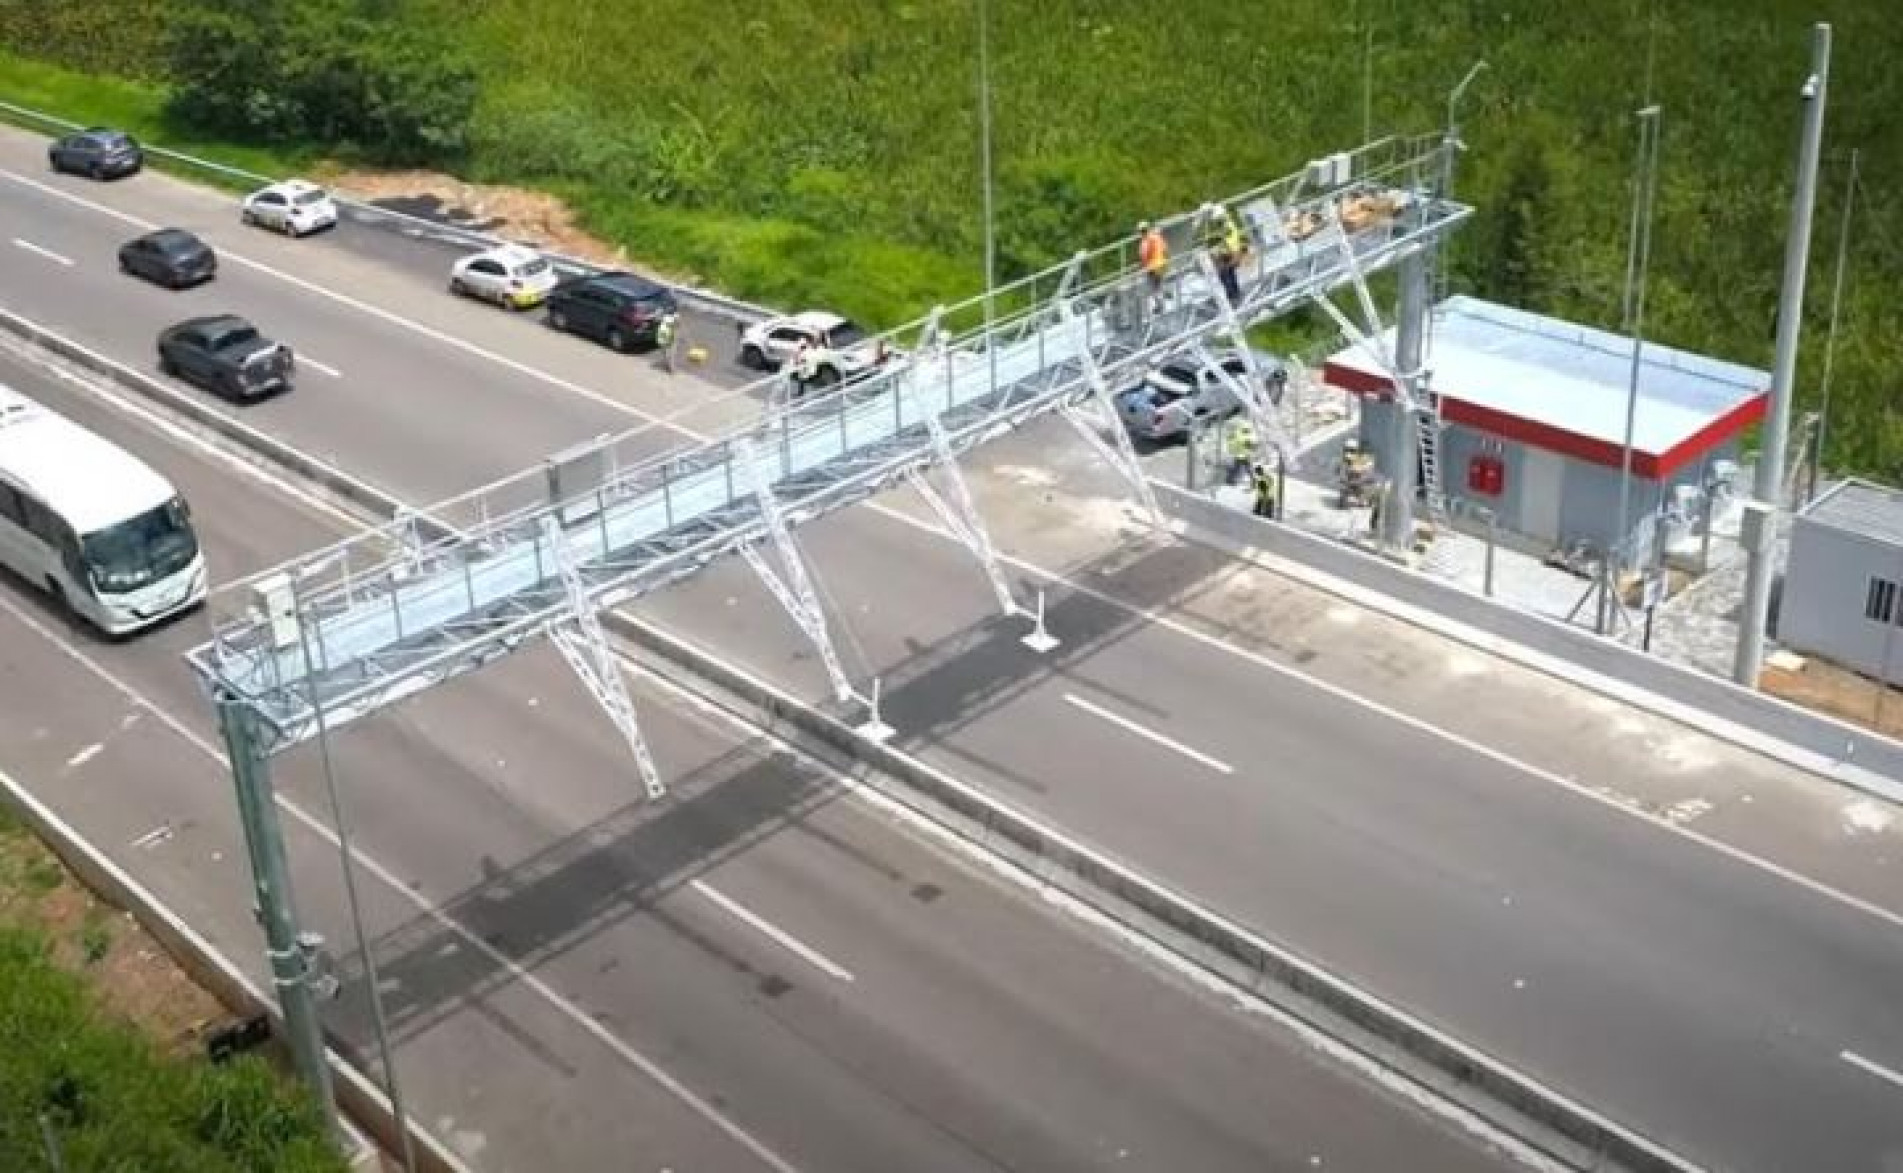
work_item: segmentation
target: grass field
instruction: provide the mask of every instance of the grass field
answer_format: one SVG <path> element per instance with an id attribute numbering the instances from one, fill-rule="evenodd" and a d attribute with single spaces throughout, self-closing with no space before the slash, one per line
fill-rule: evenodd
<path id="1" fill-rule="evenodd" d="M 991 0 L 997 215 L 1002 273 L 1009 278 L 1125 232 L 1134 221 L 1247 188 L 1363 138 L 1366 35 L 1374 46 L 1367 128 L 1375 134 L 1432 130 L 1443 121 L 1448 90 L 1477 58 L 1491 65 L 1468 94 L 1459 194 L 1481 210 L 1454 250 L 1456 288 L 1597 324 L 1617 325 L 1623 284 L 1635 110 L 1649 96 L 1664 106 L 1665 143 L 1648 318 L 1653 338 L 1768 367 L 1809 21 L 1828 18 L 1837 28 L 1829 161 L 1820 206 L 1802 400 L 1815 402 L 1845 149 L 1864 150 L 1865 195 L 1886 193 L 1903 172 L 1903 83 L 1889 65 L 1903 45 L 1891 0 L 1431 0 L 1361 0 L 1340 5 L 1186 0 L 1166 8 L 1120 0 Z M 469 179 L 541 186 L 567 195 L 595 229 L 645 259 L 757 299 L 831 304 L 886 324 L 975 291 L 982 272 L 973 0 L 701 0 L 659 16 L 607 1 L 392 0 L 397 19 L 449 30 L 476 63 L 481 85 L 467 152 L 447 165 Z M 1835 360 L 1833 458 L 1861 469 L 1903 476 L 1903 413 L 1893 409 L 1903 316 L 1885 284 L 1903 267 L 1903 207 L 1872 197 L 1855 228 L 1844 335 Z M 0 32 L 19 28 L 11 45 L 98 71 L 112 66 L 67 27 L 127 13 L 115 53 L 125 74 L 162 75 L 163 56 L 141 0 L 74 0 L 28 22 L 29 0 L 0 0 Z M 40 80 L 40 94 L 70 110 L 97 100 L 132 124 L 159 116 L 158 90 Z M 0 62 L 0 89 L 15 94 L 21 61 Z"/>
<path id="2" fill-rule="evenodd" d="M 203 1060 L 196 1028 L 224 1018 L 215 1001 L 192 983 L 125 915 L 97 901 L 67 874 L 56 858 L 0 805 L 0 1170 L 21 1171 L 50 1169 L 212 1173 L 343 1173 L 345 1163 L 330 1150 L 315 1119 L 283 1079 L 256 1057 L 215 1068 Z"/>

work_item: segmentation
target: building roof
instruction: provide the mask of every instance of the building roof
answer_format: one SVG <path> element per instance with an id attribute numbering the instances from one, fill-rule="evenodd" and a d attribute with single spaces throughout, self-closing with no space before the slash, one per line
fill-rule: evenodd
<path id="1" fill-rule="evenodd" d="M 1854 479 L 1849 479 L 1833 486 L 1803 509 L 1801 515 L 1809 521 L 1830 528 L 1876 539 L 1903 548 L 1903 490 Z"/>
<path id="2" fill-rule="evenodd" d="M 1427 363 L 1446 420 L 1614 468 L 1622 463 L 1632 350 L 1631 338 L 1459 295 L 1437 306 Z M 1644 345 L 1634 426 L 1634 472 L 1643 477 L 1662 478 L 1732 437 L 1764 414 L 1770 377 L 1766 372 L 1652 343 Z M 1386 395 L 1390 389 L 1385 375 L 1373 359 L 1351 346 L 1328 359 L 1324 375 L 1329 382 L 1359 394 Z M 1381 339 L 1391 349 L 1395 332 L 1390 328 Z"/>
<path id="3" fill-rule="evenodd" d="M 144 463 L 118 447 L 0 384 L 0 464 L 20 486 L 54 507 L 81 537 L 93 533 L 170 502 L 177 494 L 171 485 Z"/>

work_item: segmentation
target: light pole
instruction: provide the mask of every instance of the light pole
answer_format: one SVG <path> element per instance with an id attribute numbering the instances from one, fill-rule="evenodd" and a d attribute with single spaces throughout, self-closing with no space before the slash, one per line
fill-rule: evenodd
<path id="1" fill-rule="evenodd" d="M 1626 277 L 1624 319 L 1632 340 L 1617 511 L 1606 546 L 1606 556 L 1615 560 L 1609 570 L 1602 569 L 1602 576 L 1609 575 L 1611 581 L 1603 583 L 1597 614 L 1596 632 L 1605 635 L 1610 607 L 1604 591 L 1617 589 L 1618 574 L 1624 569 L 1628 557 L 1631 532 L 1629 518 L 1634 442 L 1643 346 L 1643 323 L 1651 241 L 1652 211 L 1655 198 L 1661 110 L 1653 104 L 1638 111 L 1639 140 Z"/>
<path id="2" fill-rule="evenodd" d="M 1815 201 L 1815 191 L 1827 102 L 1831 25 L 1822 22 L 1814 25 L 1811 71 L 1800 90 L 1805 115 L 1796 176 L 1796 186 L 1779 309 L 1771 397 L 1754 484 L 1754 501 L 1748 504 L 1741 537 L 1747 549 L 1747 574 L 1734 667 L 1734 682 L 1755 689 L 1762 666 L 1764 633 L 1768 616 L 1777 513 L 1779 509 Z"/>
<path id="3" fill-rule="evenodd" d="M 995 264 L 995 234 L 993 192 L 991 106 L 989 58 L 989 5 L 988 0 L 977 0 L 979 92 L 981 131 L 981 165 L 983 190 L 985 310 L 986 325 L 990 325 L 993 316 L 992 293 L 996 283 Z"/>

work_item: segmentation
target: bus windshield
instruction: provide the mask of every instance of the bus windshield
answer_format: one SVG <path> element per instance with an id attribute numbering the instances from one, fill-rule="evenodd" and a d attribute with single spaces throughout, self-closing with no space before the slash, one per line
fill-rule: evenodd
<path id="1" fill-rule="evenodd" d="M 183 503 L 175 498 L 171 502 L 108 528 L 85 536 L 81 542 L 84 559 L 96 587 L 105 593 L 122 593 L 140 588 L 179 573 L 189 565 L 198 553 L 198 543 Z"/>

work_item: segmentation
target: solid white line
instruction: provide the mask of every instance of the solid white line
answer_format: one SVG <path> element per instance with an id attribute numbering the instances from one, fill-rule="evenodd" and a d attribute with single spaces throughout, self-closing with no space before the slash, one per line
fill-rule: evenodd
<path id="1" fill-rule="evenodd" d="M 792 953 L 835 979 L 849 983 L 855 980 L 852 973 L 822 954 L 702 881 L 693 880 L 690 886 L 713 903 Z"/>
<path id="2" fill-rule="evenodd" d="M 1233 768 L 1223 761 L 1202 753 L 1167 736 L 1073 694 L 1065 692 L 1064 697 L 1066 702 L 1223 774 L 1233 774 Z"/>
<path id="3" fill-rule="evenodd" d="M 353 846 L 350 856 L 364 869 L 524 987 L 534 992 L 574 1025 L 584 1031 L 777 1173 L 800 1173 L 796 1167 L 665 1070 L 605 1027 L 538 977 L 428 901 L 378 861 Z M 7 597 L 0 595 L 0 608 L 128 700 L 152 714 L 187 743 L 229 770 L 229 764 L 223 753 L 153 701 L 81 651 L 73 647 Z M 340 843 L 329 827 L 281 795 L 275 796 L 278 806 L 334 848 Z"/>
<path id="4" fill-rule="evenodd" d="M 1196 629 L 1153 608 L 1141 608 L 1029 561 L 999 552 L 1001 561 L 1036 579 L 1065 586 L 1093 600 L 1217 651 L 1305 684 L 1332 697 L 1444 741 L 1724 855 L 1731 860 L 1796 885 L 1816 895 L 1871 916 L 1897 928 L 1903 928 L 1903 915 L 1795 872 L 1790 869 L 1619 800 L 1463 736 Z M 238 255 L 227 253 L 232 259 L 311 292 L 401 326 L 554 387 L 573 392 L 612 409 L 695 440 L 708 437 L 669 418 L 651 414 L 525 364 Z M 1 168 L 0 177 L 149 230 L 154 224 Z M 869 511 L 951 543 L 959 540 L 947 530 L 875 501 L 865 503 Z"/>
<path id="5" fill-rule="evenodd" d="M 342 379 L 342 373 L 335 368 L 311 358 L 305 353 L 298 351 L 295 356 L 298 368 L 309 366 L 333 378 Z"/>
<path id="6" fill-rule="evenodd" d="M 1840 1052 L 1839 1059 L 1893 1085 L 1903 1088 L 1903 1074 L 1851 1051 L 1845 1050 Z"/>
<path id="7" fill-rule="evenodd" d="M 28 241 L 15 237 L 12 242 L 17 247 L 55 262 L 62 266 L 71 267 L 74 263 L 71 259 Z"/>
<path id="8" fill-rule="evenodd" d="M 465 353 L 499 365 L 554 388 L 576 394 L 607 408 L 650 422 L 655 418 L 611 397 L 385 309 L 335 291 L 219 245 L 220 260 L 237 263 L 318 296 L 359 311 Z M 156 230 L 157 224 L 4 169 L 0 169 L 0 177 L 147 230 Z"/>

